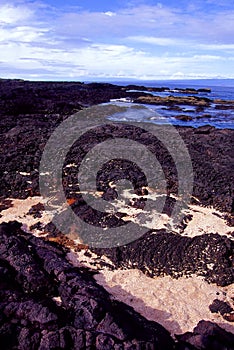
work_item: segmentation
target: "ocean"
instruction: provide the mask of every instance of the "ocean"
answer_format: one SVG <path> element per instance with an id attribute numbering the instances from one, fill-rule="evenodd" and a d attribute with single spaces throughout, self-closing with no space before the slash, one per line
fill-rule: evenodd
<path id="1" fill-rule="evenodd" d="M 165 97 L 171 95 L 180 97 L 181 96 L 193 96 L 193 93 L 186 94 L 182 92 L 176 91 L 176 89 L 180 89 L 191 88 L 196 89 L 207 88 L 211 89 L 211 92 L 200 92 L 194 96 L 209 98 L 212 101 L 209 107 L 199 111 L 195 106 L 177 105 L 182 109 L 178 110 L 172 110 L 165 107 L 165 105 L 144 105 L 149 111 L 149 113 L 139 114 L 135 113 L 134 119 L 132 114 L 127 115 L 125 114 L 112 117 L 109 119 L 116 120 L 128 120 L 129 117 L 131 121 L 149 122 L 157 124 L 171 123 L 173 125 L 198 127 L 208 125 L 223 129 L 234 129 L 234 103 L 228 108 L 219 106 L 213 101 L 219 99 L 227 101 L 224 105 L 228 105 L 228 101 L 234 101 L 234 79 L 203 79 L 201 80 L 172 80 L 150 81 L 135 80 L 127 81 L 109 81 L 109 83 L 125 86 L 128 85 L 138 85 L 148 87 L 166 87 L 171 91 L 156 92 L 152 92 L 152 95 Z M 181 120 L 177 119 L 178 115 L 182 115 L 190 117 L 191 120 Z M 117 101 L 113 103 L 123 105 L 127 103 Z M 132 105 L 128 101 L 127 105 Z"/>

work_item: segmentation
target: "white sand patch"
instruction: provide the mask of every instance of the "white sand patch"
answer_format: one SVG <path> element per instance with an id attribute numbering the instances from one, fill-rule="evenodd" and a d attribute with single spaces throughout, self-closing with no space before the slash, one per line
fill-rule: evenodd
<path id="1" fill-rule="evenodd" d="M 226 235 L 232 238 L 230 235 L 231 231 L 233 231 L 233 227 L 228 226 L 223 217 L 223 213 L 220 212 L 212 208 L 208 208 L 195 205 L 190 205 L 187 213 L 193 215 L 192 220 L 188 224 L 182 234 L 191 237 L 208 233 L 218 233 L 221 235 Z"/>
<path id="2" fill-rule="evenodd" d="M 157 230 L 166 228 L 169 221 L 168 215 L 159 213 L 156 211 L 152 210 L 152 211 L 148 213 L 146 212 L 142 212 L 135 217 L 131 215 L 131 211 L 128 212 L 128 216 L 124 217 L 122 221 L 127 221 L 129 220 L 134 222 L 142 227 L 147 227 L 145 228 Z"/>
<path id="3" fill-rule="evenodd" d="M 78 165 L 74 163 L 71 163 L 67 165 L 66 164 L 65 168 L 71 168 L 79 166 Z"/>
<path id="4" fill-rule="evenodd" d="M 52 300 L 55 301 L 58 306 L 60 306 L 62 304 L 62 300 L 60 296 L 56 297 L 53 297 Z"/>
<path id="5" fill-rule="evenodd" d="M 112 202 L 113 204 L 113 212 L 117 211 L 127 214 L 122 220 L 129 220 L 141 226 L 151 229 L 165 229 L 169 227 L 175 232 L 185 236 L 192 237 L 204 234 L 215 233 L 228 236 L 230 239 L 234 239 L 231 235 L 233 231 L 233 227 L 228 226 L 224 218 L 224 214 L 211 207 L 204 207 L 197 205 L 190 205 L 182 211 L 185 215 L 189 214 L 192 215 L 192 219 L 187 223 L 187 227 L 182 231 L 180 227 L 178 228 L 168 215 L 157 212 L 151 204 L 150 210 L 138 209 L 128 205 L 130 200 L 140 198 L 130 190 L 124 190 L 121 197 Z M 140 197 L 153 201 L 165 195 L 163 194 L 159 194 L 156 190 L 149 188 L 145 188 L 148 190 L 148 194 Z M 172 194 L 170 197 L 177 200 L 179 199 Z"/>
<path id="6" fill-rule="evenodd" d="M 217 323 L 223 328 L 230 332 L 234 333 L 234 324 L 227 321 L 219 314 L 210 312 L 209 307 L 215 298 L 230 303 L 233 307 L 234 289 L 234 284 L 226 287 L 220 287 L 205 281 L 201 276 L 183 277 L 178 279 L 174 279 L 169 276 L 151 278 L 146 276 L 139 269 L 113 270 L 108 267 L 101 264 L 103 262 L 112 265 L 112 262 L 104 256 L 100 258 L 95 254 L 86 249 L 78 252 L 73 251 L 67 254 L 68 260 L 75 266 L 79 267 L 84 266 L 100 272 L 94 276 L 97 282 L 105 288 L 114 298 L 123 302 L 131 306 L 138 312 L 148 319 L 159 323 L 169 330 L 172 335 L 192 331 L 200 320 L 206 320 Z"/>
<path id="7" fill-rule="evenodd" d="M 25 172 L 16 172 L 23 176 L 30 176 L 32 174 Z"/>
<path id="8" fill-rule="evenodd" d="M 212 208 L 203 207 L 198 205 L 189 205 L 187 209 L 184 209 L 184 215 L 190 214 L 193 218 L 187 222 L 187 227 L 183 230 L 174 224 L 168 215 L 157 212 L 151 204 L 150 210 L 135 208 L 128 203 L 132 200 L 139 198 L 132 190 L 124 190 L 116 200 L 111 201 L 108 212 L 112 213 L 119 212 L 126 214 L 122 219 L 126 221 L 131 221 L 143 227 L 150 229 L 166 229 L 171 228 L 171 230 L 184 236 L 193 237 L 200 235 L 212 233 L 217 233 L 221 235 L 224 235 L 233 240 L 234 238 L 231 234 L 233 231 L 233 227 L 228 226 L 224 218 L 224 214 Z M 50 210 L 43 211 L 40 219 L 34 219 L 32 215 L 27 214 L 33 205 L 40 203 L 44 204 L 47 201 L 38 195 L 37 197 L 29 197 L 25 200 L 8 198 L 12 201 L 13 207 L 2 211 L 1 214 L 0 222 L 8 222 L 13 220 L 17 220 L 23 223 L 26 230 L 39 221 L 44 223 L 45 225 L 52 220 L 54 215 L 64 210 L 67 204 L 65 202 L 63 207 L 52 198 L 46 203 L 50 206 Z M 148 188 L 149 194 L 141 197 L 153 201 L 163 196 L 155 190 Z M 85 195 L 90 195 L 95 198 L 99 198 L 102 196 L 103 192 L 94 191 L 84 192 L 76 192 Z M 178 200 L 174 195 L 170 196 Z M 68 165 L 73 167 L 73 164 Z"/>
<path id="9" fill-rule="evenodd" d="M 147 210 L 135 208 L 129 205 L 129 201 L 139 198 L 132 190 L 124 190 L 122 194 L 115 200 L 110 202 L 109 213 L 121 212 L 126 215 L 122 219 L 126 221 L 131 221 L 139 225 L 149 229 L 166 229 L 171 228 L 171 230 L 184 236 L 193 237 L 200 235 L 212 233 L 217 233 L 221 235 L 224 235 L 233 240 L 234 238 L 231 234 L 233 231 L 233 227 L 228 226 L 224 218 L 224 214 L 212 208 L 208 208 L 197 205 L 189 205 L 188 208 L 183 211 L 186 216 L 188 214 L 192 215 L 192 219 L 188 222 L 186 227 L 184 230 L 172 223 L 171 219 L 168 215 L 157 212 L 152 206 Z M 35 224 L 40 221 L 44 223 L 45 225 L 52 220 L 54 215 L 64 210 L 66 205 L 66 203 L 62 206 L 56 203 L 52 197 L 48 203 L 51 209 L 42 212 L 42 217 L 39 219 L 34 219 L 32 215 L 27 214 L 33 205 L 40 203 L 44 204 L 46 200 L 39 196 L 38 196 L 36 197 L 29 197 L 25 200 L 8 198 L 12 201 L 13 207 L 2 211 L 1 214 L 0 222 L 8 222 L 14 220 L 24 223 L 24 228 L 28 231 L 30 226 Z M 163 196 L 155 190 L 148 188 L 150 194 L 142 196 L 142 197 L 153 201 Z M 91 195 L 95 198 L 100 198 L 104 192 L 93 191 L 87 192 L 76 192 L 85 195 Z M 177 199 L 172 194 L 171 197 Z M 39 233 L 35 231 L 32 233 Z"/>
<path id="10" fill-rule="evenodd" d="M 149 210 L 139 209 L 129 204 L 134 202 L 132 201 L 137 199 L 142 198 L 154 201 L 159 198 L 164 196 L 164 194 L 160 194 L 155 190 L 147 188 L 142 189 L 148 189 L 149 193 L 147 195 L 137 196 L 133 190 L 124 189 L 120 194 L 118 191 L 118 198 L 111 202 L 112 208 L 107 212 L 113 213 L 120 212 L 126 214 L 122 219 L 124 221 L 130 221 L 135 223 L 142 227 L 150 229 L 162 229 L 167 227 L 166 225 L 170 222 L 170 218 L 165 214 L 158 212 L 151 206 Z M 117 188 L 114 184 L 110 182 L 109 185 L 113 188 Z"/>
<path id="11" fill-rule="evenodd" d="M 43 227 L 52 220 L 54 214 L 52 212 L 48 212 L 42 211 L 41 214 L 41 218 L 34 218 L 33 215 L 28 214 L 29 210 L 35 205 L 41 203 L 45 203 L 45 200 L 39 196 L 29 197 L 26 199 L 13 199 L 9 198 L 13 206 L 5 210 L 1 211 L 0 223 L 13 221 L 15 220 L 23 224 L 22 229 L 26 232 L 32 232 L 37 235 L 41 231 L 37 230 L 30 231 L 29 227 L 39 222 L 43 223 Z"/>
<path id="12" fill-rule="evenodd" d="M 231 297 L 234 297 L 234 285 L 226 287 L 218 287 L 212 284 L 209 284 L 200 277 L 196 277 L 173 279 L 169 276 L 153 278 L 146 277 L 141 271 L 134 269 L 128 270 L 118 270 L 112 271 L 104 270 L 95 276 L 96 281 L 101 285 L 115 298 L 131 306 L 138 312 L 148 319 L 160 323 L 173 334 L 183 333 L 187 331 L 192 331 L 200 320 L 208 320 L 217 323 L 228 331 L 234 333 L 234 325 L 223 319 L 221 315 L 217 314 L 212 314 L 209 309 L 209 305 L 216 299 L 227 301 L 232 305 Z"/>
<path id="13" fill-rule="evenodd" d="M 77 252 L 74 251 L 74 249 L 70 249 L 72 250 L 67 254 L 67 258 L 74 266 L 79 267 L 87 267 L 94 270 L 108 270 L 111 268 L 106 265 L 107 264 L 113 267 L 114 268 L 112 261 L 105 256 L 104 255 L 100 257 L 88 249 L 83 249 Z M 105 265 L 102 264 L 104 263 Z"/>
<path id="14" fill-rule="evenodd" d="M 73 250 L 66 255 L 71 263 L 76 266 L 86 266 L 100 272 L 95 277 L 98 283 L 104 286 L 113 297 L 133 307 L 137 311 L 150 320 L 153 320 L 161 324 L 173 334 L 181 333 L 192 330 L 201 319 L 209 320 L 218 324 L 225 329 L 234 333 L 234 325 L 229 322 L 224 320 L 219 314 L 212 314 L 209 309 L 209 305 L 216 299 L 230 302 L 233 305 L 231 298 L 234 298 L 234 284 L 227 287 L 220 287 L 206 282 L 200 277 L 194 276 L 190 278 L 183 277 L 176 280 L 168 276 L 155 278 L 150 278 L 146 276 L 138 270 L 134 269 L 112 271 L 110 266 L 113 266 L 112 262 L 104 256 L 100 257 L 86 249 L 76 252 Z M 231 229 L 222 218 L 223 214 L 211 208 L 205 208 L 192 204 L 186 212 L 194 216 L 182 234 L 192 237 L 196 235 L 206 234 L 212 232 L 217 232 L 231 237 L 228 233 Z M 40 221 L 45 225 L 51 221 L 55 212 L 59 212 L 56 208 L 50 212 L 42 211 L 42 218 L 35 218 L 31 215 L 27 214 L 33 205 L 44 202 L 43 197 L 30 197 L 24 200 L 16 199 L 11 199 L 13 207 L 1 211 L 0 223 L 16 220 L 23 224 L 23 229 L 36 235 L 39 235 L 40 231 L 30 231 L 29 227 Z M 155 228 L 155 224 L 158 220 L 157 213 L 152 212 L 148 213 L 141 210 L 129 207 L 129 217 L 133 220 L 137 220 L 141 224 L 140 220 L 150 228 Z M 168 217 L 163 216 L 164 221 L 163 225 L 166 225 Z M 94 194 L 99 197 L 99 193 Z M 60 302 L 59 298 L 56 302 Z"/>

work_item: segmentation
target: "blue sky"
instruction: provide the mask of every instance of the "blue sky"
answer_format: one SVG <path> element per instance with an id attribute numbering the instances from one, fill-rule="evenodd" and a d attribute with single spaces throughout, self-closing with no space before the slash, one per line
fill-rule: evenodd
<path id="1" fill-rule="evenodd" d="M 162 1 L 144 0 L 116 1 L 74 0 L 44 0 L 34 1 L 14 0 L 10 1 L 0 0 L 0 77 L 39 80 L 92 80 L 121 78 L 126 80 L 130 78 L 143 79 L 182 79 L 205 78 L 234 78 L 234 5 L 233 0 L 194 0 L 188 1 L 180 0 L 176 1 L 168 0 Z"/>

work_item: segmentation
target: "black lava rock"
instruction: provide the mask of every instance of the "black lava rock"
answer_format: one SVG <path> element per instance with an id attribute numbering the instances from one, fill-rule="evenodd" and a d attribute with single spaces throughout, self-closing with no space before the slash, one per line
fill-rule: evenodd
<path id="1" fill-rule="evenodd" d="M 66 258 L 66 250 L 57 244 L 44 241 L 20 230 L 20 225 L 16 222 L 0 225 L 0 342 L 2 350 L 11 349 L 101 349 L 154 349 L 158 348 L 167 350 L 174 349 L 174 343 L 168 331 L 155 322 L 148 321 L 128 306 L 111 298 L 104 288 L 97 284 L 88 270 L 79 269 L 70 264 Z"/>
<path id="2" fill-rule="evenodd" d="M 188 332 L 182 335 L 176 336 L 179 341 L 183 341 L 186 344 L 194 346 L 192 349 L 207 350 L 234 350 L 234 334 L 226 331 L 220 327 L 218 325 L 208 321 L 200 321 L 196 327 L 195 327 L 193 332 Z"/>
<path id="3" fill-rule="evenodd" d="M 125 246 L 107 249 L 93 249 L 93 251 L 100 255 L 105 254 L 117 267 L 138 268 L 151 277 L 163 275 L 170 275 L 176 278 L 185 275 L 190 275 L 195 274 L 204 276 L 207 281 L 223 286 L 228 285 L 234 282 L 233 264 L 232 259 L 234 248 L 234 242 L 228 238 L 215 234 L 196 236 L 192 238 L 186 237 L 164 230 L 151 231 L 147 233 L 139 239 Z"/>

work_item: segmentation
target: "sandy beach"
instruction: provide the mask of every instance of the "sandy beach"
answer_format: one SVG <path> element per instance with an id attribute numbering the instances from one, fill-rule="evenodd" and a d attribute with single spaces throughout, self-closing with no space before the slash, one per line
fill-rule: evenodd
<path id="1" fill-rule="evenodd" d="M 173 335 L 192 331 L 200 320 L 204 320 L 215 322 L 227 331 L 234 333 L 234 325 L 226 320 L 218 313 L 211 313 L 209 307 L 215 298 L 233 305 L 234 295 L 234 284 L 223 287 L 208 283 L 200 276 L 182 277 L 175 280 L 169 276 L 150 278 L 137 269 L 121 269 L 113 270 L 99 263 L 103 262 L 113 266 L 112 262 L 104 256 L 100 257 L 88 249 L 76 249 L 79 245 L 80 241 L 76 238 L 73 242 L 73 247 L 71 252 L 67 254 L 68 260 L 75 266 L 88 268 L 95 271 L 95 280 L 108 291 L 113 298 L 123 302 L 132 307 L 143 316 L 148 319 L 159 323 L 163 326 Z M 45 237 L 49 234 L 44 234 L 43 229 L 37 230 L 38 229 L 30 230 L 30 227 L 40 222 L 45 226 L 52 220 L 53 212 L 41 210 L 41 218 L 35 218 L 30 211 L 32 207 L 38 205 L 44 201 L 42 197 L 30 197 L 25 200 L 15 199 L 8 199 L 11 203 L 12 207 L 2 211 L 1 214 L 0 223 L 16 220 L 22 224 L 22 230 L 38 237 Z M 230 234 L 233 228 L 227 225 L 226 221 L 222 218 L 223 214 L 213 208 L 207 208 L 195 205 L 191 205 L 187 211 L 192 217 L 184 231 L 179 234 L 192 237 L 217 232 L 221 235 L 234 239 Z M 132 219 L 136 220 L 136 212 L 129 211 L 125 206 L 128 216 L 132 214 Z M 148 221 L 149 229 L 154 226 L 153 219 Z M 153 217 L 152 213 L 149 218 Z"/>

